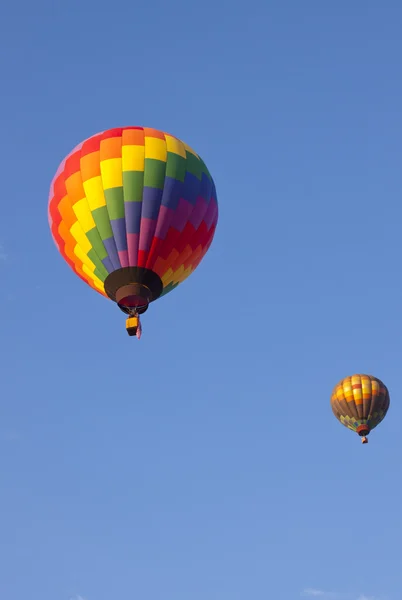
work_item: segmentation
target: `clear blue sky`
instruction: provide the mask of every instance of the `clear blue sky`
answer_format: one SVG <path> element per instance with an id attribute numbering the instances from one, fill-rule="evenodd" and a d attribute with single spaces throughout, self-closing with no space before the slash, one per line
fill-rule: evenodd
<path id="1" fill-rule="evenodd" d="M 294 0 L 189 3 L 182 0 L 139 2 L 72 1 L 63 3 L 24 0 L 3 8 L 0 26 L 2 199 L 0 205 L 1 280 L 0 523 L 0 598 L 6 600 L 294 600 L 301 596 L 350 600 L 398 600 L 401 596 L 401 424 L 402 278 L 401 270 L 402 8 L 401 2 Z M 56 250 L 47 225 L 48 188 L 60 161 L 78 142 L 107 127 L 142 125 L 163 129 L 185 140 L 203 157 L 215 180 L 221 215 L 213 245 L 200 267 L 182 286 L 153 305 L 143 319 L 143 338 L 139 341 L 127 337 L 121 312 L 75 277 Z M 391 408 L 385 421 L 372 434 L 367 446 L 334 419 L 329 404 L 330 392 L 339 379 L 356 371 L 380 376 L 391 392 Z"/>

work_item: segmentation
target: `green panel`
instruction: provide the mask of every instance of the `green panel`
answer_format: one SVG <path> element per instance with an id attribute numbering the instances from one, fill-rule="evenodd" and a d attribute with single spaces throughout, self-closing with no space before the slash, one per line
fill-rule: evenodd
<path id="1" fill-rule="evenodd" d="M 104 246 L 98 230 L 95 228 L 87 232 L 86 235 L 92 246 L 92 247 L 100 261 L 101 261 L 108 256 L 107 252 Z M 95 261 L 93 261 L 96 265 Z"/>
<path id="2" fill-rule="evenodd" d="M 110 220 L 120 219 L 125 217 L 124 204 L 124 199 L 123 186 L 112 188 L 104 190 L 105 197 Z"/>
<path id="3" fill-rule="evenodd" d="M 144 186 L 163 190 L 164 186 L 166 167 L 166 162 L 153 159 L 145 159 Z"/>
<path id="4" fill-rule="evenodd" d="M 212 181 L 212 177 L 206 165 L 202 159 L 200 157 L 200 161 L 202 166 L 202 173 L 205 173 L 210 180 Z"/>
<path id="5" fill-rule="evenodd" d="M 164 296 L 165 295 L 175 289 L 179 284 L 179 283 L 172 284 L 174 283 L 169 283 L 163 290 L 160 297 Z"/>
<path id="6" fill-rule="evenodd" d="M 95 269 L 94 274 L 99 279 L 103 282 L 104 282 L 108 274 L 105 268 L 104 270 L 106 273 L 106 275 L 105 275 L 97 269 Z"/>
<path id="7" fill-rule="evenodd" d="M 102 206 L 92 211 L 92 214 L 97 227 L 99 233 L 102 240 L 105 240 L 113 237 L 113 232 L 110 223 L 108 211 L 107 206 Z"/>
<path id="8" fill-rule="evenodd" d="M 127 202 L 129 201 L 140 202 L 142 201 L 143 190 L 144 184 L 144 171 L 123 171 L 123 179 L 124 201 Z"/>
<path id="9" fill-rule="evenodd" d="M 186 167 L 188 172 L 189 172 L 195 176 L 200 180 L 201 180 L 202 174 L 202 164 L 199 159 L 192 154 L 188 152 L 187 151 Z"/>
<path id="10" fill-rule="evenodd" d="M 102 262 L 100 260 L 95 250 L 91 249 L 88 254 L 89 259 L 96 265 L 95 273 L 99 279 L 104 280 L 108 274 L 108 273 Z"/>
<path id="11" fill-rule="evenodd" d="M 182 182 L 184 182 L 186 170 L 186 159 L 174 153 L 167 152 L 166 177 L 170 177 Z"/>

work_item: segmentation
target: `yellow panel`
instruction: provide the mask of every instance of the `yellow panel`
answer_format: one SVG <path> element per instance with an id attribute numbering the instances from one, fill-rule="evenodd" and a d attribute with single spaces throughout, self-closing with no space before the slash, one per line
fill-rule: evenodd
<path id="1" fill-rule="evenodd" d="M 98 288 L 100 283 L 101 284 L 100 280 L 91 272 L 85 264 L 84 264 L 82 268 L 82 269 L 87 276 L 96 284 Z"/>
<path id="2" fill-rule="evenodd" d="M 189 277 L 193 272 L 194 270 L 192 266 L 189 266 L 186 270 L 186 274 L 185 278 Z M 185 279 L 181 280 L 184 281 L 184 280 Z"/>
<path id="3" fill-rule="evenodd" d="M 177 283 L 180 283 L 190 274 L 186 271 L 188 271 L 188 269 L 184 269 L 184 267 L 182 264 L 181 267 L 178 269 L 177 270 L 174 275 L 173 278 L 174 281 L 177 281 Z"/>
<path id="4" fill-rule="evenodd" d="M 84 253 L 87 254 L 92 248 L 92 246 L 88 239 L 84 233 L 79 223 L 75 222 L 70 229 L 70 232 Z"/>
<path id="5" fill-rule="evenodd" d="M 184 267 L 182 264 L 173 274 L 173 280 L 174 282 L 178 282 L 179 281 L 181 276 L 184 272 Z"/>
<path id="6" fill-rule="evenodd" d="M 96 176 L 84 182 L 83 184 L 88 203 L 91 211 L 106 205 L 106 202 L 103 189 L 102 180 L 100 176 Z"/>
<path id="7" fill-rule="evenodd" d="M 94 282 L 96 287 L 96 288 L 100 290 L 104 296 L 108 298 L 105 293 L 104 290 L 104 283 L 103 283 L 99 280 L 98 280 Z"/>
<path id="8" fill-rule="evenodd" d="M 87 266 L 92 274 L 95 270 L 96 266 L 95 265 L 88 256 L 88 255 L 84 253 L 80 246 L 77 244 L 74 249 L 74 252 L 77 257 L 81 260 L 82 264 Z"/>
<path id="9" fill-rule="evenodd" d="M 185 148 L 182 142 L 179 140 L 173 137 L 166 134 L 165 136 L 167 149 L 168 152 L 174 153 L 184 158 L 186 158 L 186 153 Z"/>
<path id="10" fill-rule="evenodd" d="M 122 171 L 144 171 L 145 161 L 144 163 L 145 154 L 144 150 L 144 146 L 136 145 L 122 145 Z"/>
<path id="11" fill-rule="evenodd" d="M 168 285 L 168 284 L 171 280 L 172 279 L 173 271 L 170 267 L 163 276 L 162 279 L 164 286 Z"/>
<path id="12" fill-rule="evenodd" d="M 174 278 L 178 283 L 182 283 L 191 273 L 191 268 L 189 267 L 185 270 L 183 266 L 177 271 L 177 275 L 175 272 L 175 278 Z"/>
<path id="13" fill-rule="evenodd" d="M 145 159 L 154 159 L 166 162 L 167 158 L 166 141 L 161 139 L 150 137 L 145 136 Z"/>
<path id="14" fill-rule="evenodd" d="M 95 227 L 95 223 L 86 198 L 80 200 L 73 205 L 73 210 L 85 234 L 86 233 Z"/>
<path id="15" fill-rule="evenodd" d="M 345 396 L 343 390 L 344 389 L 340 386 L 338 387 L 337 388 L 335 394 L 337 399 L 340 401 L 345 400 Z"/>
<path id="16" fill-rule="evenodd" d="M 122 176 L 122 158 L 112 158 L 100 162 L 102 181 L 103 185 L 103 189 L 108 189 L 117 187 L 121 187 L 123 185 Z"/>

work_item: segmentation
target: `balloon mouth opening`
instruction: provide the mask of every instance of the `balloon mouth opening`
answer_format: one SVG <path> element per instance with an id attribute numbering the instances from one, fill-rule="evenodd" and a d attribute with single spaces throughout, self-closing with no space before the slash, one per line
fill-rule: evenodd
<path id="1" fill-rule="evenodd" d="M 127 314 L 143 314 L 147 309 L 149 304 L 152 299 L 152 295 L 149 289 L 145 285 L 136 283 L 124 286 L 116 291 L 116 301 L 120 309 Z"/>
<path id="2" fill-rule="evenodd" d="M 115 302 L 123 312 L 129 315 L 138 314 L 142 314 L 147 310 L 150 303 L 159 298 L 163 291 L 163 284 L 161 279 L 156 273 L 149 269 L 141 267 L 125 267 L 112 272 L 108 275 L 104 282 L 105 291 L 109 298 Z"/>
<path id="3" fill-rule="evenodd" d="M 370 433 L 370 429 L 366 426 L 368 425 L 360 425 L 356 430 L 359 436 L 363 438 L 367 438 L 365 437 Z M 362 443 L 367 443 L 367 439 L 366 441 L 362 440 L 364 442 Z"/>
<path id="4" fill-rule="evenodd" d="M 142 314 L 148 309 L 149 303 L 148 299 L 141 296 L 135 295 L 127 295 L 120 299 L 117 303 L 120 309 L 124 312 L 128 314 L 132 314 L 136 313 L 138 314 Z"/>

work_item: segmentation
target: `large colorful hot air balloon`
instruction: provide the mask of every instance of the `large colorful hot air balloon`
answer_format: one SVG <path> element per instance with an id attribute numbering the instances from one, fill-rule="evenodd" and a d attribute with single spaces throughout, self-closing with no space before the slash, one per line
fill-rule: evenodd
<path id="1" fill-rule="evenodd" d="M 390 402 L 390 398 L 388 390 L 384 384 L 377 378 L 370 375 L 358 374 L 345 378 L 336 385 L 332 393 L 331 400 L 331 404 L 332 410 L 336 418 L 345 426 L 353 431 L 357 432 L 362 438 L 363 444 L 368 442 L 367 436 L 385 417 L 389 407 Z"/>
<path id="2" fill-rule="evenodd" d="M 74 149 L 61 163 L 51 184 L 48 209 L 50 226 L 53 238 L 62 256 L 79 277 L 98 292 L 116 302 L 121 310 L 128 315 L 126 327 L 129 335 L 140 335 L 139 315 L 147 310 L 149 303 L 172 291 L 196 269 L 212 243 L 218 218 L 218 206 L 214 182 L 203 160 L 186 144 L 173 136 L 151 128 L 127 127 L 104 131 L 89 138 Z"/>

